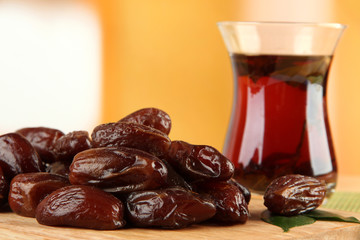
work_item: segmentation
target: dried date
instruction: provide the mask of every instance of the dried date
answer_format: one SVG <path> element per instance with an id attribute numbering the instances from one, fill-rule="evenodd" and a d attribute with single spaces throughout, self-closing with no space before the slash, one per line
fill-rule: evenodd
<path id="1" fill-rule="evenodd" d="M 155 108 L 144 108 L 130 114 L 118 121 L 123 122 L 129 122 L 136 123 L 148 126 L 156 129 L 168 135 L 170 131 L 171 127 L 171 120 L 169 115 L 165 112 L 159 109 Z"/>
<path id="2" fill-rule="evenodd" d="M 40 158 L 34 147 L 30 143 L 30 142 L 21 135 L 17 133 L 9 133 L 4 135 L 0 136 L 0 165 L 6 178 L 10 181 L 13 177 L 20 173 L 35 172 L 39 172 L 43 171 L 44 167 Z"/>
<path id="3" fill-rule="evenodd" d="M 94 147 L 126 147 L 139 149 L 148 152 L 157 156 L 163 156 L 167 151 L 169 147 L 171 142 L 167 135 L 160 131 L 150 127 L 141 124 L 124 122 L 119 122 L 115 123 L 109 123 L 100 125 L 96 127 L 93 131 L 91 135 Z"/>
<path id="4" fill-rule="evenodd" d="M 272 212 L 281 215 L 290 216 L 305 213 L 314 209 L 321 205 L 325 197 L 326 193 L 326 185 L 315 178 L 307 176 L 299 175 L 286 175 L 273 180 L 267 188 L 264 195 L 264 205 Z"/>
<path id="5" fill-rule="evenodd" d="M 156 157 L 150 154 L 140 150 L 122 147 L 116 148 L 114 147 L 110 148 L 94 148 L 81 152 L 75 156 L 70 168 L 69 179 L 72 184 L 86 185 L 90 185 L 98 187 L 108 192 L 114 192 L 119 193 L 150 189 L 155 189 L 160 187 L 166 185 L 167 181 L 168 173 L 167 169 L 164 163 Z"/>
<path id="6" fill-rule="evenodd" d="M 174 187 L 165 189 L 149 191 L 134 192 L 129 195 L 127 199 L 127 208 L 129 221 L 134 225 L 140 227 L 154 227 L 169 228 L 173 229 L 186 227 L 192 224 L 204 221 L 213 217 L 216 211 L 214 203 L 209 199 L 199 195 L 199 194 L 189 191 L 179 187 Z"/>
<path id="7" fill-rule="evenodd" d="M 247 204 L 249 204 L 249 203 L 251 199 L 251 193 L 248 188 L 247 188 L 241 184 L 236 180 L 233 178 L 232 178 L 228 180 L 228 184 L 229 183 L 236 186 L 242 193 L 244 197 Z"/>
<path id="8" fill-rule="evenodd" d="M 228 224 L 239 223 L 245 223 L 249 216 L 248 206 L 246 202 L 245 198 L 240 189 L 236 186 L 228 182 L 222 181 L 217 182 L 211 181 L 206 182 L 202 182 L 197 185 L 197 190 L 201 193 L 205 194 L 209 194 L 214 200 L 216 205 L 216 213 L 212 220 L 219 222 Z"/>
<path id="9" fill-rule="evenodd" d="M 39 172 L 37 173 L 31 173 L 19 174 L 12 179 L 10 186 L 9 197 L 8 201 L 9 205 L 13 212 L 17 213 L 19 215 L 29 217 L 35 217 L 36 208 L 39 203 L 43 199 L 52 192 L 58 189 L 66 186 L 70 184 L 67 178 L 61 176 L 43 172 Z"/>
<path id="10" fill-rule="evenodd" d="M 192 145 L 183 141 L 173 141 L 168 151 L 166 159 L 174 168 L 177 171 L 186 179 L 190 181 L 205 180 L 228 180 L 233 176 L 234 172 L 234 167 L 233 163 L 214 148 L 209 146 L 203 145 Z"/>
<path id="11" fill-rule="evenodd" d="M 56 154 L 58 159 L 57 158 L 58 161 L 67 162 L 71 162 L 76 154 L 80 152 L 91 148 L 92 146 L 91 140 L 87 131 L 74 131 L 62 136 L 58 139 L 57 140 L 54 145 L 54 150 Z"/>
<path id="12" fill-rule="evenodd" d="M 121 201 L 112 195 L 94 187 L 86 186 L 67 186 L 54 191 L 40 202 L 36 210 L 36 219 L 40 224 L 54 226 L 69 226 L 94 229 L 108 230 L 120 228 L 125 225 L 125 221 L 123 217 L 124 211 L 124 207 Z"/>
<path id="13" fill-rule="evenodd" d="M 43 162 L 51 163 L 52 162 L 56 161 L 57 157 L 54 149 L 54 145 L 57 140 L 62 136 L 65 134 L 59 130 L 51 128 L 43 127 L 32 127 L 30 128 L 23 128 L 16 131 L 18 133 L 24 136 L 32 145 L 36 150 L 40 156 Z"/>

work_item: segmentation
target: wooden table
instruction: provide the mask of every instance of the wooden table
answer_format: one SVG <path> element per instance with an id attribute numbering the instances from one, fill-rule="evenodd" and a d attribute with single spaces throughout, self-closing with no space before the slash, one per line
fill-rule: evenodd
<path id="1" fill-rule="evenodd" d="M 114 231 L 102 231 L 61 227 L 51 227 L 38 224 L 35 219 L 18 216 L 12 213 L 0 213 L 0 239 L 77 239 L 144 239 L 148 240 L 171 239 L 187 240 L 194 239 L 198 240 L 205 239 L 239 239 L 244 240 L 249 239 L 253 240 L 262 239 L 270 240 L 287 239 L 309 240 L 340 239 L 348 240 L 355 239 L 360 239 L 360 224 L 333 222 L 318 221 L 313 224 L 294 228 L 285 234 L 281 228 L 266 223 L 260 220 L 260 213 L 265 209 L 261 196 L 253 196 L 249 206 L 251 216 L 247 223 L 231 226 L 196 225 L 191 227 L 179 230 L 145 229 L 122 229 Z M 358 185 L 360 177 L 352 176 L 339 178 L 339 189 L 343 191 L 348 190 L 360 190 Z M 326 210 L 332 212 L 339 213 L 345 216 L 353 216 L 360 219 L 360 213 L 355 213 L 330 210 Z"/>

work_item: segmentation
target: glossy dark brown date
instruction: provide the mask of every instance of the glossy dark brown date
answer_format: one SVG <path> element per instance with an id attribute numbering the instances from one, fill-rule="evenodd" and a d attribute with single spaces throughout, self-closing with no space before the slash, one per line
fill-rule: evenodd
<path id="1" fill-rule="evenodd" d="M 248 206 L 246 202 L 245 198 L 240 189 L 236 186 L 230 183 L 223 181 L 215 182 L 202 182 L 197 186 L 197 190 L 201 193 L 207 194 L 211 196 L 215 202 L 216 208 L 216 214 L 212 219 L 217 222 L 232 224 L 233 223 L 245 223 L 249 216 Z"/>
<path id="2" fill-rule="evenodd" d="M 154 128 L 168 135 L 170 131 L 171 127 L 171 120 L 169 115 L 165 112 L 159 109 L 155 108 L 145 108 L 134 112 L 121 119 L 120 122 L 129 122 L 141 124 Z"/>
<path id="3" fill-rule="evenodd" d="M 36 173 L 31 173 L 19 174 L 12 179 L 10 186 L 9 197 L 8 199 L 9 205 L 13 212 L 23 216 L 30 217 L 35 217 L 36 208 L 39 203 L 43 199 L 52 192 L 56 190 L 65 186 L 70 185 L 67 178 L 61 176 L 43 172 Z"/>
<path id="4" fill-rule="evenodd" d="M 203 145 L 194 145 L 187 143 L 183 141 L 173 141 L 168 151 L 166 159 L 174 168 L 177 171 L 185 178 L 191 181 L 208 180 L 228 180 L 233 176 L 234 172 L 234 166 L 231 161 L 224 156 L 218 151 L 214 148 L 209 146 Z"/>
<path id="5" fill-rule="evenodd" d="M 100 125 L 96 127 L 93 131 L 91 135 L 94 147 L 127 147 L 139 149 L 148 152 L 157 156 L 163 156 L 167 151 L 169 147 L 171 142 L 167 135 L 160 131 L 150 127 L 141 124 L 124 122 L 119 122 L 115 123 L 109 123 Z"/>
<path id="6" fill-rule="evenodd" d="M 168 173 L 167 169 L 164 163 L 154 156 L 141 150 L 122 147 L 116 148 L 114 147 L 110 148 L 95 148 L 84 151 L 76 155 L 70 167 L 69 179 L 72 184 L 89 185 L 98 187 L 108 192 L 114 192 L 119 193 L 150 189 L 155 189 L 160 187 L 166 185 Z"/>
<path id="7" fill-rule="evenodd" d="M 58 139 L 65 134 L 59 130 L 51 128 L 43 127 L 32 127 L 30 128 L 23 128 L 16 131 L 18 133 L 24 136 L 31 144 L 36 150 L 40 156 L 43 162 L 47 162 L 48 163 L 56 161 L 57 157 L 55 152 L 54 149 L 54 145 L 57 140 Z"/>
<path id="8" fill-rule="evenodd" d="M 17 133 L 10 133 L 0 136 L 0 166 L 2 169 L 6 179 L 10 181 L 14 176 L 21 173 L 36 172 L 40 172 L 44 170 L 44 167 L 40 158 L 34 147 L 30 143 L 30 142 L 21 135 Z"/>
<path id="9" fill-rule="evenodd" d="M 175 229 L 173 228 L 181 228 L 204 221 L 213 217 L 216 211 L 214 203 L 209 199 L 203 197 L 198 194 L 178 187 L 149 191 L 144 191 L 131 193 L 127 199 L 127 208 L 129 221 L 134 225 L 140 227 L 158 227 Z"/>
<path id="10" fill-rule="evenodd" d="M 54 150 L 57 156 L 57 161 L 67 162 L 71 162 L 76 154 L 80 152 L 91 148 L 92 144 L 91 140 L 87 131 L 74 131 L 62 136 L 58 139 L 57 140 L 54 145 Z"/>
<path id="11" fill-rule="evenodd" d="M 110 194 L 96 188 L 88 186 L 67 186 L 53 192 L 40 202 L 36 210 L 36 219 L 40 224 L 54 226 L 69 226 L 85 228 L 109 230 L 123 227 L 125 225 L 125 221 L 123 218 L 124 208 L 122 202 L 118 199 Z"/>
<path id="12" fill-rule="evenodd" d="M 325 198 L 326 194 L 326 185 L 315 178 L 307 176 L 299 175 L 286 175 L 273 180 L 267 188 L 264 197 L 264 205 L 272 212 L 281 215 L 290 216 L 305 213 L 319 207 Z"/>
<path id="13" fill-rule="evenodd" d="M 251 199 L 251 194 L 250 190 L 238 182 L 236 179 L 232 178 L 228 180 L 228 184 L 229 183 L 236 186 L 242 193 L 244 197 L 247 204 L 249 204 L 249 203 Z"/>

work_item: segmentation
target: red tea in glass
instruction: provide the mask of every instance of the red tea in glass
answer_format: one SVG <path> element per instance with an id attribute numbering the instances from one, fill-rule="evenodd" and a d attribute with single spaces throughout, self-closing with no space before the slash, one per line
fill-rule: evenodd
<path id="1" fill-rule="evenodd" d="M 327 114 L 326 101 L 326 84 L 329 66 L 331 61 L 331 56 L 293 56 L 267 55 L 249 56 L 241 54 L 232 54 L 231 58 L 234 70 L 236 93 L 233 112 L 224 150 L 224 154 L 233 160 L 236 170 L 236 178 L 243 184 L 256 192 L 263 192 L 269 183 L 277 177 L 288 174 L 298 174 L 314 176 L 325 180 L 329 188 L 334 188 L 337 170 Z"/>
<path id="2" fill-rule="evenodd" d="M 271 181 L 278 177 L 289 174 L 299 174 L 316 177 L 326 182 L 329 196 L 336 186 L 337 168 L 327 111 L 327 89 L 328 73 L 334 50 L 345 26 L 340 24 L 261 22 L 220 22 L 218 25 L 231 59 L 234 76 L 234 96 L 233 109 L 223 152 L 235 165 L 235 178 L 241 183 L 254 192 L 263 193 Z"/>

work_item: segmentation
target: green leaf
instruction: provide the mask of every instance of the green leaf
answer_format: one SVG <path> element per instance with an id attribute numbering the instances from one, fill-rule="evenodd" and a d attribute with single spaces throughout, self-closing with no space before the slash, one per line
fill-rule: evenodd
<path id="1" fill-rule="evenodd" d="M 291 217 L 281 216 L 273 214 L 267 210 L 266 210 L 261 213 L 261 219 L 266 222 L 280 227 L 285 231 L 283 232 L 288 232 L 290 228 L 300 226 L 311 224 L 315 222 L 316 221 L 314 218 L 302 215 L 292 216 Z"/>
<path id="2" fill-rule="evenodd" d="M 274 214 L 267 210 L 266 210 L 261 213 L 261 219 L 266 222 L 280 227 L 286 232 L 291 228 L 294 227 L 306 225 L 314 223 L 316 220 L 323 221 L 336 221 L 340 222 L 359 223 L 360 225 L 360 221 L 354 217 L 344 217 L 340 215 L 326 211 L 322 210 L 314 210 L 305 214 L 288 217 Z"/>
<path id="3" fill-rule="evenodd" d="M 310 212 L 302 215 L 313 218 L 317 220 L 328 221 L 351 222 L 349 223 L 360 223 L 360 222 L 357 218 L 353 217 L 344 217 L 340 215 L 332 213 L 327 211 L 319 210 L 314 210 Z"/>

